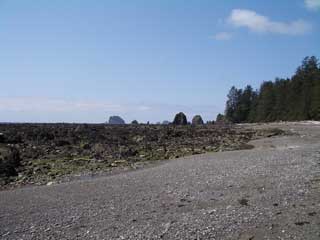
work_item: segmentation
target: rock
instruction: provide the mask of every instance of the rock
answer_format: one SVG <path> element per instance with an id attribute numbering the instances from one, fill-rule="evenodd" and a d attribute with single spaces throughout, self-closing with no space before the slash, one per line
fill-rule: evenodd
<path id="1" fill-rule="evenodd" d="M 302 226 L 306 224 L 310 224 L 310 222 L 308 221 L 302 221 L 298 222 L 295 222 L 295 225 Z"/>
<path id="2" fill-rule="evenodd" d="M 55 183 L 51 181 L 52 182 L 49 182 L 45 185 L 50 186 L 54 184 Z"/>
<path id="3" fill-rule="evenodd" d="M 85 150 L 87 150 L 91 149 L 91 145 L 89 143 L 85 143 L 81 145 L 81 148 Z"/>
<path id="4" fill-rule="evenodd" d="M 3 133 L 0 133 L 0 143 L 5 143 L 5 137 Z"/>
<path id="5" fill-rule="evenodd" d="M 133 141 L 138 143 L 142 142 L 145 138 L 144 136 L 140 136 L 138 135 L 133 137 Z"/>
<path id="6" fill-rule="evenodd" d="M 197 115 L 193 117 L 192 121 L 192 125 L 203 125 L 204 123 L 202 117 L 199 115 Z"/>
<path id="7" fill-rule="evenodd" d="M 108 123 L 114 125 L 121 125 L 125 124 L 125 122 L 121 117 L 117 116 L 110 116 Z"/>
<path id="8" fill-rule="evenodd" d="M 176 115 L 173 122 L 174 125 L 187 125 L 188 122 L 187 121 L 186 115 L 182 112 L 181 112 L 177 114 Z"/>
<path id="9" fill-rule="evenodd" d="M 135 125 L 139 124 L 137 120 L 134 120 L 130 123 L 134 125 Z"/>
<path id="10" fill-rule="evenodd" d="M 20 157 L 19 152 L 15 147 L 11 147 L 4 146 L 0 147 L 0 178 L 3 178 L 13 176 L 17 176 L 17 169 L 20 165 Z"/>
<path id="11" fill-rule="evenodd" d="M 50 181 L 59 181 L 59 177 L 85 171 L 92 171 L 109 170 L 110 164 L 118 160 L 126 160 L 128 164 L 122 164 L 125 166 L 149 160 L 169 159 L 209 151 L 229 150 L 242 148 L 243 144 L 256 136 L 256 131 L 241 130 L 232 127 L 226 128 L 218 126 L 200 125 L 196 127 L 186 125 L 182 127 L 178 125 L 163 125 L 145 124 L 133 125 L 129 124 L 125 125 L 91 124 L 0 124 L 0 133 L 4 133 L 6 143 L 0 143 L 1 161 L 1 176 L 5 176 L 0 182 L 6 184 L 10 181 L 18 181 L 23 178 L 22 183 L 46 183 Z M 14 146 L 20 153 L 23 164 L 7 168 L 3 162 L 4 156 L 10 156 L 11 151 L 9 146 Z M 178 114 L 178 123 L 186 123 L 184 114 Z M 15 137 L 20 137 L 21 143 L 12 145 L 12 139 L 19 139 Z M 20 173 L 24 174 L 23 177 L 14 177 Z"/>
<path id="12" fill-rule="evenodd" d="M 160 236 L 160 238 L 164 238 L 163 237 L 169 230 L 171 226 L 171 222 L 167 222 L 169 223 L 164 224 L 164 230 Z"/>
<path id="13" fill-rule="evenodd" d="M 246 233 L 242 234 L 244 233 L 242 233 L 239 238 L 239 240 L 251 240 L 255 239 L 254 235 Z"/>
<path id="14" fill-rule="evenodd" d="M 59 139 L 55 141 L 56 146 L 62 147 L 60 146 L 67 146 L 72 144 L 68 141 L 63 139 Z"/>
<path id="15" fill-rule="evenodd" d="M 238 201 L 241 205 L 246 206 L 250 205 L 247 203 L 250 201 L 244 198 L 241 199 L 238 200 Z"/>
<path id="16" fill-rule="evenodd" d="M 216 213 L 217 210 L 215 209 L 211 209 L 206 212 L 210 215 Z"/>

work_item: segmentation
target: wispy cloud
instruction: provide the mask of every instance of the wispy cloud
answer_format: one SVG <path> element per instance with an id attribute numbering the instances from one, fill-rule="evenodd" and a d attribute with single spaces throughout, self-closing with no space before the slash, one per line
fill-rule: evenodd
<path id="1" fill-rule="evenodd" d="M 220 41 L 224 41 L 229 40 L 232 38 L 233 34 L 228 32 L 220 32 L 216 34 L 213 36 L 213 39 Z"/>
<path id="2" fill-rule="evenodd" d="M 101 101 L 96 101 L 72 100 L 56 99 L 36 97 L 0 97 L 0 111 L 10 111 L 23 112 L 27 111 L 40 112 L 38 111 L 47 112 L 59 112 L 82 111 L 88 111 L 86 112 L 95 111 L 99 111 L 116 112 L 121 113 L 129 111 L 147 111 L 151 108 L 147 107 L 149 106 L 141 105 L 115 104 Z"/>
<path id="3" fill-rule="evenodd" d="M 36 97 L 0 97 L 0 122 L 16 122 L 14 121 L 30 122 L 103 122 L 107 120 L 110 115 L 119 115 L 129 122 L 134 119 L 145 122 L 148 121 L 155 122 L 165 120 L 169 120 L 171 121 L 176 113 L 182 111 L 187 115 L 189 120 L 196 114 L 201 114 L 204 119 L 213 120 L 216 114 L 222 110 L 215 106 L 211 105 L 181 105 L 157 103 L 117 103 L 95 100 L 69 100 L 56 98 Z"/>
<path id="4" fill-rule="evenodd" d="M 299 35 L 304 34 L 310 31 L 312 27 L 309 23 L 303 20 L 298 20 L 290 22 L 286 22 L 274 21 L 265 16 L 259 14 L 254 11 L 245 9 L 234 9 L 226 21 L 235 27 L 244 27 L 254 32 L 265 33 L 273 33 L 291 35 Z"/>
<path id="5" fill-rule="evenodd" d="M 312 10 L 320 10 L 320 0 L 305 0 L 305 5 L 307 9 Z"/>

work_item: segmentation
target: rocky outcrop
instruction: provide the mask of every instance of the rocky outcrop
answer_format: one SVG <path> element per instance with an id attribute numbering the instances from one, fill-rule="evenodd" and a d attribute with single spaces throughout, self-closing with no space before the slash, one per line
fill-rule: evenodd
<path id="1" fill-rule="evenodd" d="M 137 120 L 134 120 L 130 123 L 134 125 L 138 125 L 139 124 Z"/>
<path id="2" fill-rule="evenodd" d="M 110 116 L 108 123 L 114 125 L 121 125 L 125 124 L 125 121 L 119 116 Z"/>
<path id="3" fill-rule="evenodd" d="M 0 146 L 0 181 L 2 178 L 2 180 L 11 176 L 13 176 L 17 175 L 17 168 L 19 167 L 20 163 L 20 157 L 19 152 L 16 148 L 12 147 L 4 146 Z"/>
<path id="4" fill-rule="evenodd" d="M 174 117 L 173 124 L 176 125 L 187 125 L 188 121 L 187 123 L 187 118 L 185 114 L 183 112 L 179 112 L 181 113 L 176 114 L 175 119 Z"/>
<path id="5" fill-rule="evenodd" d="M 115 166 L 126 167 L 136 163 L 153 160 L 168 159 L 211 151 L 217 151 L 237 149 L 243 148 L 244 143 L 250 140 L 256 133 L 238 128 L 234 128 L 230 125 L 210 125 L 206 124 L 196 127 L 189 125 L 170 125 L 140 124 L 136 125 L 128 124 L 124 125 L 98 124 L 62 124 L 0 124 L 0 131 L 5 137 L 5 143 L 0 143 L 1 161 L 1 172 L 0 185 L 15 182 L 15 184 L 38 183 L 45 184 L 52 181 L 56 181 L 63 176 L 72 174 L 85 173 L 89 171 L 95 172 L 108 171 Z M 179 114 L 176 122 L 185 124 L 187 119 Z M 19 165 L 21 157 L 23 164 Z"/>
<path id="6" fill-rule="evenodd" d="M 202 117 L 199 115 L 197 115 L 193 117 L 192 121 L 192 125 L 203 125 L 204 123 Z"/>
<path id="7" fill-rule="evenodd" d="M 0 133 L 0 143 L 5 143 L 5 139 L 6 141 L 4 134 L 2 133 Z"/>

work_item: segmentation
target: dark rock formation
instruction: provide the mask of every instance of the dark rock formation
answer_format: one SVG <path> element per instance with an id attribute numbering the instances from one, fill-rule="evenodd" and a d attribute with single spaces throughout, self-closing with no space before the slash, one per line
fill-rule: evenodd
<path id="1" fill-rule="evenodd" d="M 17 175 L 17 171 L 16 170 L 18 166 L 19 168 L 20 162 L 20 158 L 19 151 L 15 148 L 14 147 L 0 146 L 0 180 L 4 178 Z"/>
<path id="2" fill-rule="evenodd" d="M 134 125 L 135 125 L 139 124 L 137 120 L 134 120 L 130 123 Z"/>
<path id="3" fill-rule="evenodd" d="M 279 132 L 272 133 L 268 132 L 260 135 L 256 132 L 245 129 L 235 128 L 231 125 L 200 125 L 196 127 L 188 125 L 181 126 L 171 125 L 140 124 L 136 125 L 129 124 L 125 125 L 97 124 L 70 124 L 63 123 L 59 124 L 0 124 L 0 131 L 5 137 L 5 143 L 0 143 L 0 187 L 7 184 L 11 181 L 18 185 L 29 183 L 44 183 L 57 180 L 63 176 L 73 174 L 91 172 L 109 171 L 111 167 L 120 166 L 129 166 L 138 162 L 143 162 L 152 160 L 167 159 L 210 151 L 214 151 L 238 149 L 243 149 L 246 143 L 254 136 L 272 136 Z M 14 141 L 14 149 L 7 144 L 13 145 Z M 182 122 L 186 123 L 185 116 Z M 17 174 L 17 177 L 9 177 Z"/>
<path id="4" fill-rule="evenodd" d="M 183 112 L 181 112 L 177 114 L 176 115 L 173 122 L 174 125 L 186 125 L 188 124 L 186 116 Z"/>
<path id="5" fill-rule="evenodd" d="M 202 117 L 199 115 L 197 115 L 193 117 L 192 121 L 192 125 L 203 125 L 204 123 Z"/>
<path id="6" fill-rule="evenodd" d="M 0 143 L 5 143 L 5 139 L 6 141 L 4 134 L 2 133 L 0 133 Z"/>
<path id="7" fill-rule="evenodd" d="M 121 117 L 117 116 L 110 116 L 108 123 L 114 125 L 121 125 L 125 124 L 125 122 Z"/>

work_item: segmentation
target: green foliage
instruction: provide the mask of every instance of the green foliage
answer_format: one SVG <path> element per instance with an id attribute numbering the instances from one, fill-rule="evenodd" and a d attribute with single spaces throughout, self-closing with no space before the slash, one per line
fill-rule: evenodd
<path id="1" fill-rule="evenodd" d="M 251 109 L 252 111 L 254 101 L 256 97 L 256 93 L 250 85 L 248 85 L 244 90 L 235 88 L 236 87 L 232 87 L 228 95 L 228 102 L 227 100 L 225 115 L 227 119 L 235 123 L 246 122 L 249 120 Z"/>
<path id="2" fill-rule="evenodd" d="M 316 120 L 320 120 L 320 75 L 319 73 L 316 80 L 314 83 L 312 91 L 312 97 L 311 95 L 312 100 L 311 101 L 310 112 L 310 116 L 311 118 Z"/>
<path id="3" fill-rule="evenodd" d="M 256 116 L 256 120 L 259 121 L 272 121 L 274 118 L 274 111 L 273 111 L 275 103 L 275 92 L 273 82 L 269 81 L 268 82 L 264 82 L 261 86 L 259 94 L 258 101 Z"/>
<path id="4" fill-rule="evenodd" d="M 266 122 L 284 120 L 320 120 L 320 67 L 317 58 L 313 56 L 311 57 L 306 57 L 298 68 L 296 72 L 291 79 L 277 79 L 273 82 L 271 81 L 263 82 L 258 91 L 254 91 L 251 86 L 247 86 L 244 90 L 233 87 L 230 89 L 226 106 L 225 114 L 228 120 L 236 123 L 247 122 Z"/>
<path id="5" fill-rule="evenodd" d="M 225 120 L 225 116 L 219 113 L 216 118 L 216 122 L 224 122 Z"/>

